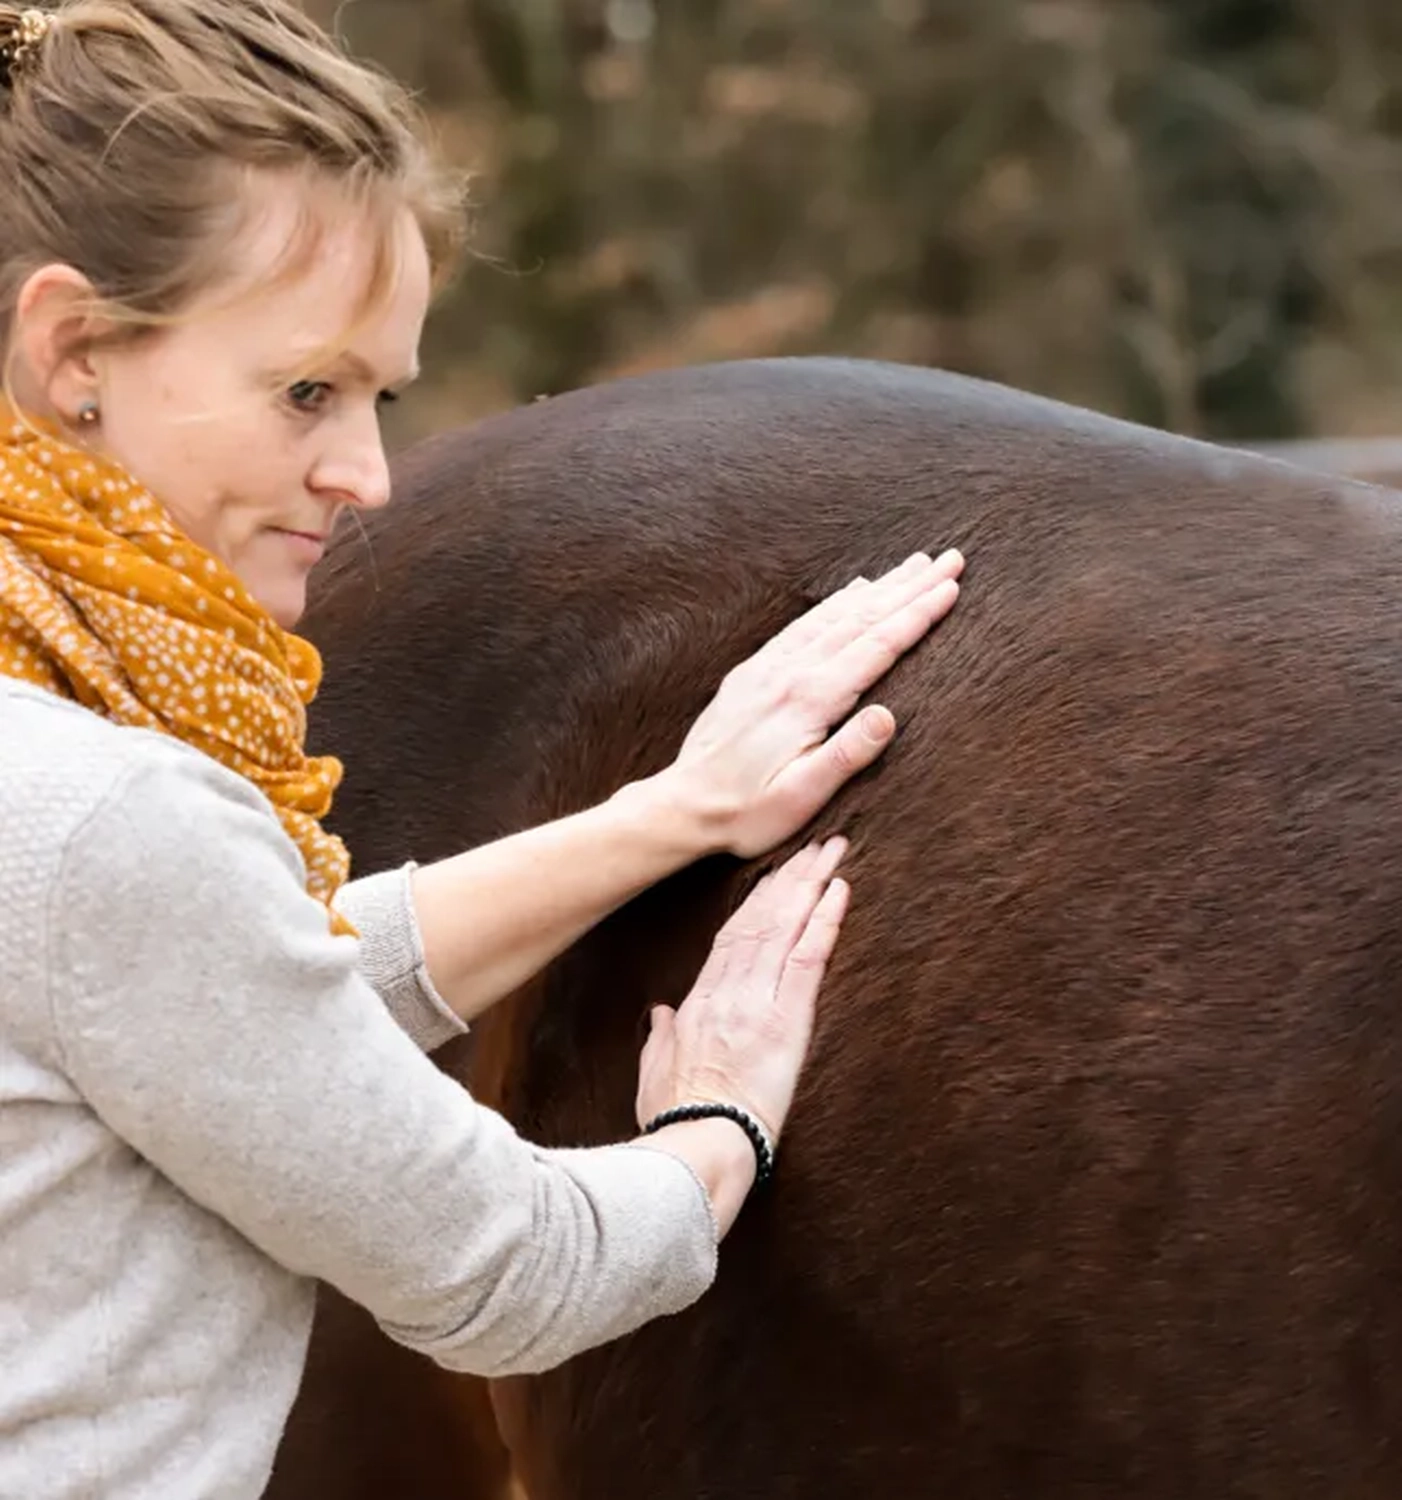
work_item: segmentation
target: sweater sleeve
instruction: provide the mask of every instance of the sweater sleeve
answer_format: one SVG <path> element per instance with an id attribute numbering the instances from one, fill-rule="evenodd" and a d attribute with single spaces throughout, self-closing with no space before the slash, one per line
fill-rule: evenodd
<path id="1" fill-rule="evenodd" d="M 172 748 L 125 773 L 73 837 L 52 893 L 49 986 L 56 1040 L 71 1080 L 108 1126 L 201 1206 L 230 1223 L 283 1267 L 327 1281 L 367 1308 L 391 1337 L 451 1368 L 494 1376 L 542 1370 L 696 1300 L 715 1276 L 716 1234 L 705 1192 L 687 1167 L 672 1156 L 622 1145 L 582 1151 L 534 1148 L 430 1063 L 381 1002 L 358 968 L 356 942 L 331 935 L 324 908 L 303 889 L 297 853 L 259 795 L 229 771 Z"/>
<path id="2" fill-rule="evenodd" d="M 438 993 L 427 970 L 416 913 L 413 908 L 410 880 L 413 864 L 348 882 L 337 895 L 336 906 L 359 932 L 358 964 L 361 972 L 398 1023 L 422 1051 L 431 1052 L 468 1029 Z"/>

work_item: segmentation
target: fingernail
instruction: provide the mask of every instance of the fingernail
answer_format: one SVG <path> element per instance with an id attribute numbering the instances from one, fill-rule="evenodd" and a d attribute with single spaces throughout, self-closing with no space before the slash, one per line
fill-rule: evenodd
<path id="1" fill-rule="evenodd" d="M 965 560 L 958 548 L 949 548 L 940 554 L 937 560 L 938 565 L 945 565 L 957 563 L 961 566 Z"/>
<path id="2" fill-rule="evenodd" d="M 894 727 L 894 722 L 888 711 L 874 705 L 863 710 L 860 719 L 862 731 L 872 740 L 883 740 L 890 737 Z"/>

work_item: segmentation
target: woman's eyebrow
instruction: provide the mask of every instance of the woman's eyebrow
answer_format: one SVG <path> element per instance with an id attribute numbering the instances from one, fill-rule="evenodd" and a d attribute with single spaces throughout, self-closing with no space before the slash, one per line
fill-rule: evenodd
<path id="1" fill-rule="evenodd" d="M 334 362 L 337 366 L 351 373 L 366 383 L 372 385 L 381 383 L 375 369 L 361 356 L 351 351 L 346 351 Z M 408 372 L 396 381 L 388 382 L 390 389 L 400 389 L 409 385 L 419 378 L 420 367 L 415 363 Z"/>

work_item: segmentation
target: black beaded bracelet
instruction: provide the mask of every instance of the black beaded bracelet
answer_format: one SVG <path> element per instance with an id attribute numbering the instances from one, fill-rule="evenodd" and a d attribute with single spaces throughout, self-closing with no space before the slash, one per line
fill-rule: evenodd
<path id="1" fill-rule="evenodd" d="M 756 1186 L 761 1186 L 773 1175 L 774 1161 L 774 1150 L 765 1129 L 756 1118 L 747 1111 L 732 1104 L 706 1102 L 679 1105 L 658 1114 L 643 1127 L 643 1134 L 649 1135 L 670 1124 L 707 1118 L 722 1118 L 731 1120 L 744 1130 L 750 1141 L 756 1155 Z"/>

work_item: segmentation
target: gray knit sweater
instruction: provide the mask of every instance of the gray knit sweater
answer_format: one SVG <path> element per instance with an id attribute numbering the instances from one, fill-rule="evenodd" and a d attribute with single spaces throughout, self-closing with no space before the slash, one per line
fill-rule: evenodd
<path id="1" fill-rule="evenodd" d="M 695 1300 L 715 1274 L 715 1228 L 698 1180 L 674 1157 L 624 1146 L 578 1152 L 534 1148 L 437 1070 L 423 1054 L 459 1029 L 426 980 L 404 871 L 352 883 L 340 902 L 362 939 L 331 936 L 323 908 L 305 893 L 300 856 L 257 789 L 178 741 L 113 724 L 35 689 L 0 680 L 0 1496 L 5 1500 L 251 1500 L 262 1492 L 302 1368 L 318 1276 L 368 1307 L 392 1337 L 452 1368 L 493 1374 L 540 1369 Z"/>

